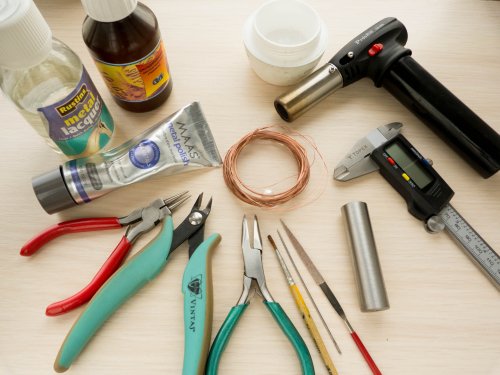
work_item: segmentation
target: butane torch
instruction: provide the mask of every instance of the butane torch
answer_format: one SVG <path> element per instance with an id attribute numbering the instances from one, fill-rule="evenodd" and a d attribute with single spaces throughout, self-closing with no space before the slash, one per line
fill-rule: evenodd
<path id="1" fill-rule="evenodd" d="M 330 94 L 365 77 L 372 78 L 376 87 L 384 87 L 434 131 L 473 167 L 484 178 L 490 177 L 500 169 L 500 135 L 488 125 L 411 57 L 411 50 L 404 47 L 408 36 L 405 26 L 395 18 L 385 18 L 363 32 L 348 43 L 326 64 L 306 78 L 290 91 L 278 97 L 274 103 L 277 112 L 286 121 L 292 121 Z"/>

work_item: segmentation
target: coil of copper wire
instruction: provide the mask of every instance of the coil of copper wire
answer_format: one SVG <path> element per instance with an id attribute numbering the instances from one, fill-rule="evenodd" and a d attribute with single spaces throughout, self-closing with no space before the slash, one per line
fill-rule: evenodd
<path id="1" fill-rule="evenodd" d="M 239 199 L 244 202 L 254 206 L 271 208 L 286 203 L 304 191 L 310 179 L 310 163 L 306 148 L 298 141 L 291 136 L 282 132 L 271 130 L 272 126 L 267 126 L 255 130 L 247 134 L 237 141 L 228 151 L 225 156 L 223 164 L 223 174 L 225 182 L 232 193 Z M 243 150 L 251 143 L 258 140 L 267 140 L 279 143 L 287 148 L 294 157 L 297 167 L 297 172 L 295 184 L 287 189 L 276 193 L 262 192 L 257 189 L 250 186 L 243 181 L 238 174 L 238 159 Z M 293 135 L 299 135 L 313 146 L 315 153 L 319 153 L 314 143 L 299 133 L 291 130 L 287 127 L 279 126 Z M 322 157 L 321 158 L 326 169 L 326 166 Z"/>

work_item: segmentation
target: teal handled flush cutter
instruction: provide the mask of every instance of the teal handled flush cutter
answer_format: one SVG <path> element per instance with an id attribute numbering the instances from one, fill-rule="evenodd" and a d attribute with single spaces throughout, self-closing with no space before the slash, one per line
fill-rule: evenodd
<path id="1" fill-rule="evenodd" d="M 202 194 L 200 194 L 190 213 L 174 231 L 171 211 L 167 205 L 161 208 L 164 214 L 163 225 L 158 235 L 140 251 L 120 267 L 108 281 L 100 288 L 71 329 L 61 347 L 53 367 L 58 373 L 67 370 L 82 351 L 93 336 L 116 310 L 142 287 L 157 276 L 164 268 L 172 252 L 187 239 L 189 246 L 189 261 L 184 272 L 182 283 L 182 291 L 184 295 L 184 311 L 185 341 L 183 375 L 203 375 L 211 337 L 212 308 L 211 252 L 221 240 L 220 234 L 213 234 L 204 241 L 204 225 L 211 210 L 212 200 L 201 210 Z"/>
<path id="2" fill-rule="evenodd" d="M 206 367 L 206 375 L 217 375 L 220 359 L 234 329 L 249 304 L 250 297 L 250 293 L 253 289 L 263 297 L 265 305 L 292 344 L 300 360 L 303 375 L 314 375 L 314 368 L 310 354 L 302 338 L 282 308 L 279 303 L 275 302 L 270 293 L 267 287 L 262 261 L 262 242 L 257 217 L 254 217 L 253 228 L 253 247 L 250 243 L 250 238 L 246 216 L 244 216 L 242 226 L 242 247 L 244 262 L 243 291 L 237 303 L 230 311 L 219 331 L 212 345 Z"/>

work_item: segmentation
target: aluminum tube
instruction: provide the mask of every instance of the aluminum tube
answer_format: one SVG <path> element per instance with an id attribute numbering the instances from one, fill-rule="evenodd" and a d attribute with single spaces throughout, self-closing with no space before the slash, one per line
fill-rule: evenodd
<path id="1" fill-rule="evenodd" d="M 370 220 L 367 206 L 365 202 L 356 201 L 345 204 L 341 209 L 345 224 L 355 275 L 362 312 L 369 312 L 385 310 L 390 307 L 380 265 Z"/>

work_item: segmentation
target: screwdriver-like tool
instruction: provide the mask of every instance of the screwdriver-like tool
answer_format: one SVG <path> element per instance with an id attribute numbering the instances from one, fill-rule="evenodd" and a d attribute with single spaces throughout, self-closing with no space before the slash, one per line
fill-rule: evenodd
<path id="1" fill-rule="evenodd" d="M 338 373 L 331 358 L 308 308 L 288 268 L 271 235 L 268 235 L 268 239 L 276 253 L 278 260 L 289 285 L 290 290 L 294 298 L 296 304 L 308 329 L 329 374 L 332 375 L 338 375 Z"/>
<path id="2" fill-rule="evenodd" d="M 316 303 L 300 273 L 293 258 L 292 257 L 280 232 L 278 230 L 277 233 L 290 261 L 295 271 L 311 302 L 313 306 L 318 314 L 323 325 L 334 345 L 338 353 L 342 355 L 342 352 L 332 333 L 322 315 Z"/>
<path id="3" fill-rule="evenodd" d="M 291 242 L 314 280 L 321 289 L 329 301 L 332 306 L 343 321 L 355 343 L 374 375 L 383 375 L 380 371 L 366 348 L 348 320 L 344 311 L 334 294 L 308 255 L 303 247 L 284 222 L 280 219 L 281 223 Z"/>

